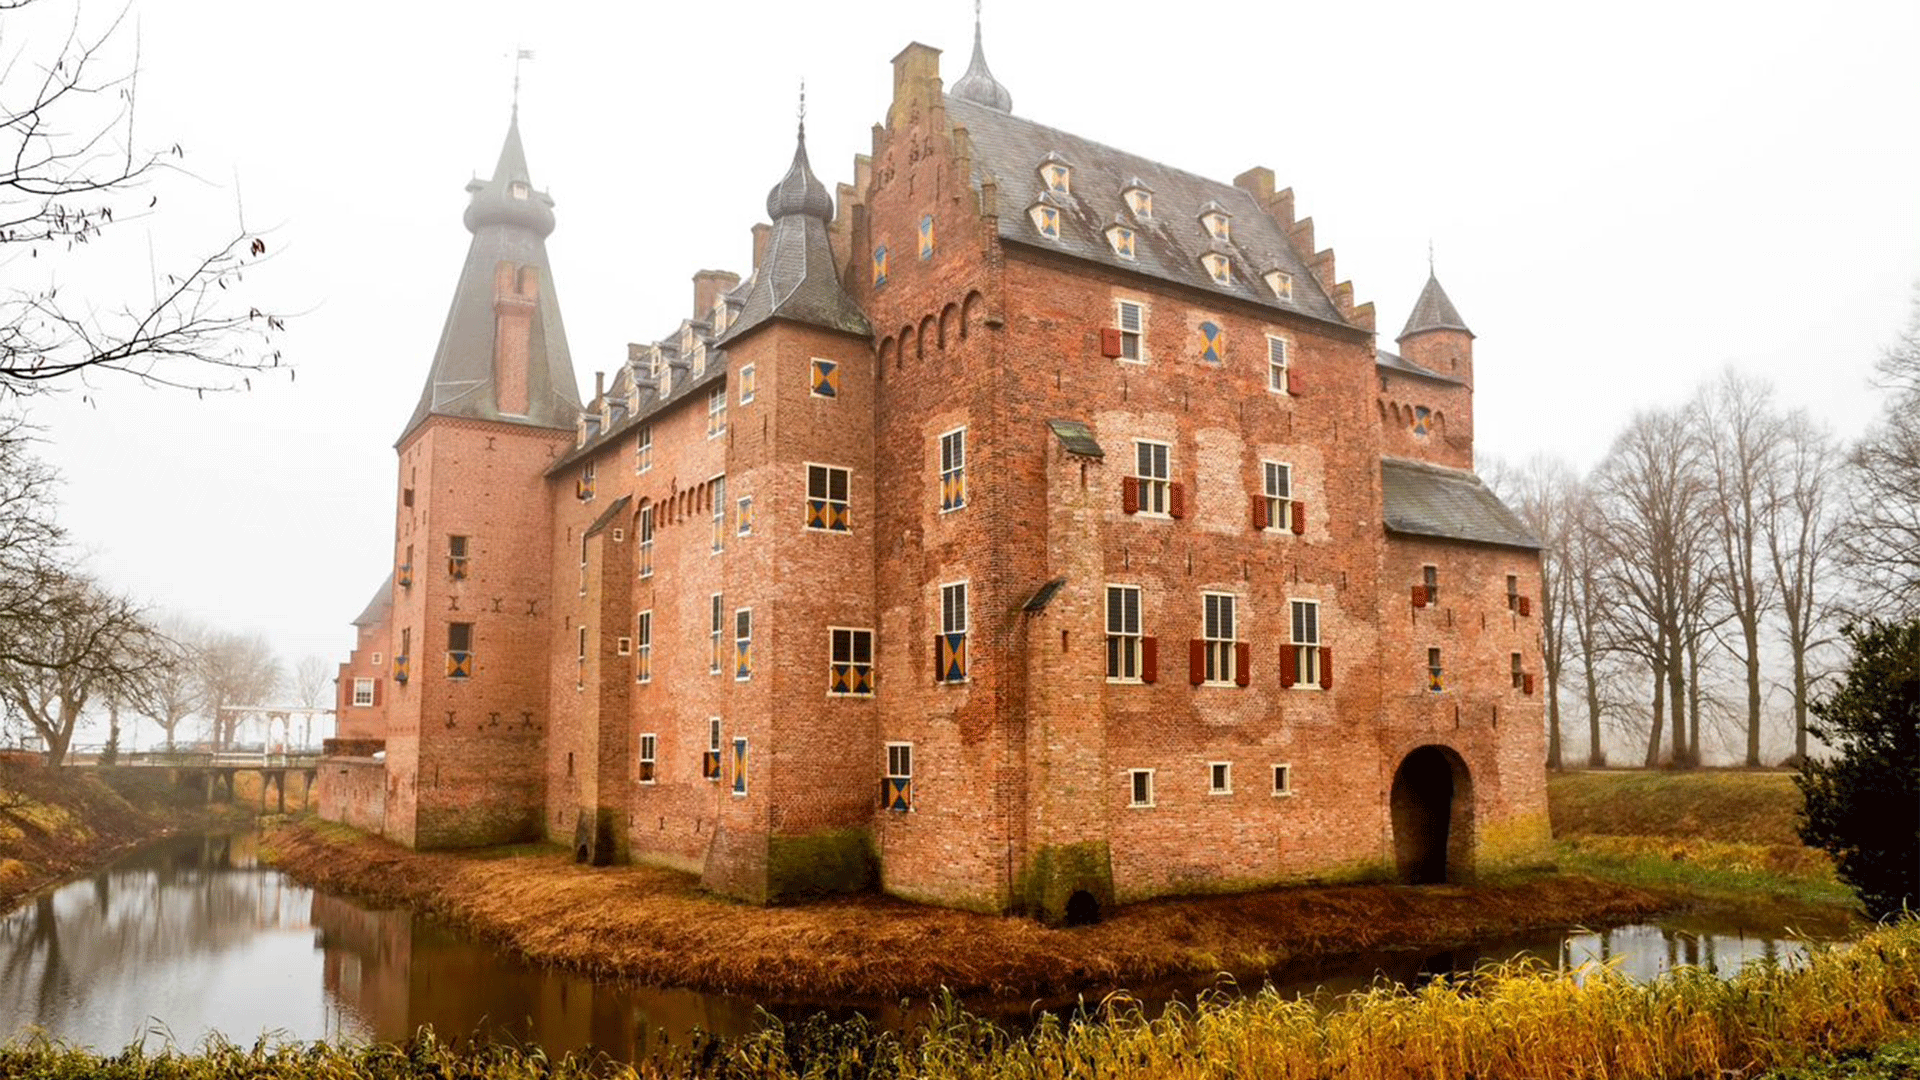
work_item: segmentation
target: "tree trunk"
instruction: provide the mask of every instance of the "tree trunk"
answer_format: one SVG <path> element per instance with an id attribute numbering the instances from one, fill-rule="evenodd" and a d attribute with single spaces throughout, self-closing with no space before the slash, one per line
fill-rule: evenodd
<path id="1" fill-rule="evenodd" d="M 1796 763 L 1805 762 L 1808 752 L 1808 740 L 1807 717 L 1808 710 L 1806 656 L 1804 642 L 1796 642 L 1794 646 L 1793 666 L 1795 727 L 1795 749 Z"/>
<path id="2" fill-rule="evenodd" d="M 1563 769 L 1562 754 L 1561 721 L 1558 697 L 1558 688 L 1552 672 L 1548 670 L 1546 681 L 1548 724 L 1548 747 L 1547 768 L 1557 771 Z"/>
<path id="3" fill-rule="evenodd" d="M 1761 708 L 1761 685 L 1758 635 L 1759 631 L 1757 619 L 1743 619 L 1742 626 L 1745 646 L 1748 705 L 1748 722 L 1746 756 L 1746 765 L 1751 768 L 1760 766 Z"/>
<path id="4" fill-rule="evenodd" d="M 1602 768 L 1606 766 L 1606 757 L 1602 741 L 1601 720 L 1601 710 L 1594 667 L 1589 653 L 1584 663 L 1590 745 L 1589 743 L 1588 764 L 1590 768 Z"/>
<path id="5" fill-rule="evenodd" d="M 1672 764 L 1676 767 L 1683 767 L 1689 764 L 1687 760 L 1685 697 L 1686 674 L 1684 666 L 1683 645 L 1676 633 L 1668 639 L 1665 673 L 1669 681 L 1669 699 L 1672 715 Z"/>
<path id="6" fill-rule="evenodd" d="M 1699 641 L 1695 639 L 1689 642 L 1686 649 L 1687 663 L 1688 741 L 1688 764 L 1697 768 L 1701 762 L 1700 739 L 1700 714 Z"/>
<path id="7" fill-rule="evenodd" d="M 1660 752 L 1664 723 L 1664 705 L 1666 686 L 1664 665 L 1656 664 L 1654 668 L 1654 692 L 1652 702 L 1652 725 L 1645 760 L 1645 767 L 1652 768 L 1659 766 Z"/>

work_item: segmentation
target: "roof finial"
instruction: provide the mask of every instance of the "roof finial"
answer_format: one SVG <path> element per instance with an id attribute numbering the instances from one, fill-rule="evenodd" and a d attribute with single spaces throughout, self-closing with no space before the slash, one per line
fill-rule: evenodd
<path id="1" fill-rule="evenodd" d="M 1430 276 L 1435 276 L 1434 242 L 1430 236 L 1428 245 L 1429 265 Z"/>
<path id="2" fill-rule="evenodd" d="M 530 50 L 523 48 L 517 48 L 515 54 L 515 61 L 511 115 L 511 119 L 517 123 L 518 102 L 520 90 L 520 66 L 522 61 L 534 59 L 534 53 Z"/>
<path id="3" fill-rule="evenodd" d="M 1011 112 L 1011 98 L 1009 93 L 992 75 L 985 60 L 982 38 L 981 0 L 975 0 L 975 38 L 972 56 L 968 69 L 952 87 L 951 96 L 973 102 L 1003 112 Z"/>
<path id="4" fill-rule="evenodd" d="M 800 140 L 804 141 L 806 103 L 805 82 L 803 76 L 799 83 L 799 91 L 797 115 L 798 119 L 798 136 Z"/>

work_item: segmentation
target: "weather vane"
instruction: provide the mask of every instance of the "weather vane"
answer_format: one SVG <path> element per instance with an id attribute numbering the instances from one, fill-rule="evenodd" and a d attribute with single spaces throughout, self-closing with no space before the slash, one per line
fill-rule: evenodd
<path id="1" fill-rule="evenodd" d="M 805 80 L 803 76 L 799 83 L 799 93 L 797 113 L 800 136 L 804 138 L 804 125 L 806 109 Z"/>
<path id="2" fill-rule="evenodd" d="M 515 61 L 513 87 L 512 108 L 513 119 L 517 120 L 518 103 L 520 88 L 520 69 L 522 61 L 535 59 L 533 51 L 525 48 L 517 48 L 514 57 Z"/>

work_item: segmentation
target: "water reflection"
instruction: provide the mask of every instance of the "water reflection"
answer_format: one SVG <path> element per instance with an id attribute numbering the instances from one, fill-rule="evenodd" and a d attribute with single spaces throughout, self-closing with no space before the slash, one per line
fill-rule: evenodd
<path id="1" fill-rule="evenodd" d="M 405 912 L 373 910 L 311 890 L 256 862 L 253 836 L 179 838 L 153 847 L 0 918 L 0 1040 L 35 1025 L 66 1041 L 111 1050 L 141 1038 L 193 1045 L 215 1031 L 244 1044 L 264 1034 L 296 1039 L 341 1037 L 400 1040 L 425 1024 L 450 1037 L 477 1036 L 536 1042 L 554 1051 L 592 1047 L 629 1059 L 662 1041 L 687 1042 L 694 1030 L 737 1035 L 759 1025 L 754 999 L 608 983 L 542 969 Z M 1805 957 L 1804 945 L 1781 939 L 1778 927 L 1682 920 L 1667 923 L 1509 938 L 1433 954 L 1407 952 L 1308 957 L 1241 983 L 1250 987 L 1268 979 L 1283 992 L 1335 993 L 1368 987 L 1380 976 L 1410 985 L 1523 954 L 1566 970 L 1611 961 L 1632 978 L 1647 979 L 1685 963 L 1726 975 L 1759 958 L 1788 964 Z M 970 1000 L 969 1008 L 1015 1027 L 1031 1022 L 1037 1007 L 1071 1010 L 1077 999 L 1099 1001 L 1099 987 L 1051 1002 Z M 1189 979 L 1132 991 L 1147 1008 L 1192 997 L 1207 981 Z M 881 1026 L 904 1027 L 923 1013 L 894 1006 L 860 1008 Z M 793 1020 L 821 1010 L 818 1005 L 767 1003 L 773 1015 Z M 849 1016 L 856 1008 L 842 1002 L 827 1011 Z"/>

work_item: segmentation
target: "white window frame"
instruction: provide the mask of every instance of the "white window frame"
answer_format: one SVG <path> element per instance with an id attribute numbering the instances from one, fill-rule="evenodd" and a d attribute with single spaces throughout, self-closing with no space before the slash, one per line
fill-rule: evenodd
<path id="1" fill-rule="evenodd" d="M 1290 358 L 1291 344 L 1287 338 L 1267 333 L 1267 388 L 1269 392 L 1286 395 L 1289 391 Z"/>
<path id="2" fill-rule="evenodd" d="M 1141 809 L 1152 808 L 1156 806 L 1155 794 L 1154 769 L 1150 768 L 1129 769 L 1129 798 L 1128 807 Z M 1141 777 L 1145 777 L 1145 801 L 1139 798 Z"/>
<path id="3" fill-rule="evenodd" d="M 1436 693 L 1445 692 L 1444 651 L 1438 646 L 1429 646 L 1427 650 L 1426 668 L 1428 688 L 1429 692 Z"/>
<path id="4" fill-rule="evenodd" d="M 726 480 L 723 474 L 710 479 L 709 500 L 711 504 L 711 540 L 710 555 L 719 555 L 725 550 L 725 539 L 728 531 L 727 526 Z"/>
<path id="5" fill-rule="evenodd" d="M 736 500 L 735 519 L 737 536 L 750 536 L 752 532 L 752 518 L 753 496 L 740 496 Z"/>
<path id="6" fill-rule="evenodd" d="M 581 474 L 581 485 L 587 492 L 585 496 L 581 501 L 590 502 L 597 497 L 597 461 L 589 460 L 583 464 Z"/>
<path id="7" fill-rule="evenodd" d="M 959 680 L 942 680 L 943 683 L 970 682 L 973 672 L 970 619 L 970 578 L 957 581 L 941 583 L 938 587 L 939 593 L 941 635 L 958 634 L 964 638 L 963 644 L 966 650 L 966 670 Z M 957 588 L 959 601 L 957 622 L 953 619 L 949 599 Z"/>
<path id="8" fill-rule="evenodd" d="M 1202 637 L 1205 656 L 1205 677 L 1202 686 L 1237 686 L 1237 633 L 1240 621 L 1238 594 L 1203 590 Z M 1225 622 L 1226 636 L 1219 636 L 1214 632 L 1222 629 L 1220 622 Z"/>
<path id="9" fill-rule="evenodd" d="M 734 641 L 735 647 L 733 664 L 735 682 L 750 681 L 752 672 L 751 652 L 753 623 L 752 608 L 742 607 L 734 610 Z M 748 651 L 748 660 L 745 674 L 741 674 L 740 656 L 743 649 Z"/>
<path id="10" fill-rule="evenodd" d="M 633 647 L 633 640 L 631 636 L 622 635 L 617 637 L 616 642 L 616 655 L 624 657 L 632 655 Z"/>
<path id="11" fill-rule="evenodd" d="M 1422 564 L 1422 584 L 1428 604 L 1436 604 L 1440 596 L 1439 581 L 1439 569 L 1437 564 Z"/>
<path id="12" fill-rule="evenodd" d="M 1293 296 L 1293 283 L 1291 274 L 1278 270 L 1271 270 L 1265 276 L 1266 282 L 1278 298 L 1284 300 L 1291 300 Z"/>
<path id="13" fill-rule="evenodd" d="M 1233 795 L 1232 772 L 1232 761 L 1209 761 L 1208 766 L 1208 791 L 1210 795 Z M 1224 785 L 1216 782 L 1224 778 Z"/>
<path id="14" fill-rule="evenodd" d="M 873 670 L 875 666 L 875 630 L 870 627 L 849 627 L 829 626 L 829 675 L 827 693 L 829 697 L 867 698 L 873 696 Z M 846 664 L 851 667 L 865 667 L 867 674 L 868 690 L 863 692 L 838 692 L 834 690 L 833 668 L 843 662 L 838 659 L 838 645 L 844 633 L 848 647 Z M 863 663 L 854 658 L 857 654 L 854 647 L 857 635 L 866 634 L 868 660 Z"/>
<path id="15" fill-rule="evenodd" d="M 912 786 L 913 776 L 913 750 L 914 746 L 913 742 L 890 741 L 885 744 L 886 766 L 886 780 L 906 780 L 908 784 L 908 804 L 904 811 L 894 811 L 912 813 L 917 809 L 917 795 Z M 905 771 L 900 771 L 903 764 Z"/>
<path id="16" fill-rule="evenodd" d="M 725 385 L 713 387 L 709 393 L 707 431 L 707 439 L 713 439 L 725 433 L 727 426 L 727 396 Z"/>
<path id="17" fill-rule="evenodd" d="M 645 424 L 640 427 L 636 440 L 636 474 L 645 474 L 652 468 L 652 435 L 651 424 Z"/>
<path id="18" fill-rule="evenodd" d="M 1117 256 L 1129 261 L 1134 261 L 1137 239 L 1134 229 L 1120 225 L 1112 225 L 1107 230 L 1107 238 L 1111 248 Z"/>
<path id="19" fill-rule="evenodd" d="M 710 675 L 720 675 L 724 668 L 723 657 L 723 641 L 725 614 L 723 593 L 715 592 L 710 595 Z"/>
<path id="20" fill-rule="evenodd" d="M 351 705 L 355 708 L 371 708 L 374 704 L 374 695 L 375 679 L 356 677 L 354 681 L 352 691 Z M 375 663 L 380 663 L 376 658 Z"/>
<path id="21" fill-rule="evenodd" d="M 637 612 L 634 643 L 636 682 L 644 684 L 652 681 L 651 661 L 652 641 L 652 609 Z"/>
<path id="22" fill-rule="evenodd" d="M 940 467 L 940 479 L 942 495 L 940 513 L 944 514 L 966 509 L 965 483 L 966 477 L 966 426 L 962 426 L 940 434 L 937 441 Z M 957 475 L 961 485 L 961 493 L 958 503 L 946 507 L 944 495 L 949 478 Z M 951 439 L 957 449 L 956 453 L 949 455 L 949 443 Z"/>
<path id="23" fill-rule="evenodd" d="M 756 373 L 754 364 L 747 364 L 742 366 L 738 374 L 739 388 L 739 405 L 744 406 L 752 403 L 755 399 L 756 387 Z"/>
<path id="24" fill-rule="evenodd" d="M 657 733 L 640 733 L 638 737 L 636 777 L 639 784 L 652 785 L 657 782 L 657 752 L 658 746 Z"/>
<path id="25" fill-rule="evenodd" d="M 383 664 L 383 653 L 375 651 L 371 656 L 371 663 L 377 668 Z"/>
<path id="26" fill-rule="evenodd" d="M 587 595 L 588 588 L 589 552 L 589 537 L 584 531 L 580 543 L 579 582 L 578 595 L 583 596 Z"/>
<path id="27" fill-rule="evenodd" d="M 638 576 L 643 579 L 652 577 L 654 571 L 653 562 L 656 506 L 651 503 L 641 508 L 639 516 L 639 540 L 637 547 Z"/>
<path id="28" fill-rule="evenodd" d="M 1147 439 L 1134 439 L 1133 472 L 1138 488 L 1138 515 L 1163 518 L 1171 518 L 1171 444 Z M 1159 464 L 1165 471 L 1159 475 L 1141 472 L 1143 467 L 1151 469 L 1154 463 L 1142 463 L 1143 448 L 1156 448 L 1162 452 Z"/>
<path id="29" fill-rule="evenodd" d="M 744 798 L 750 793 L 746 773 L 736 768 L 728 788 L 733 797 Z M 736 749 L 730 760 L 730 768 L 732 762 L 750 763 L 750 744 L 747 736 L 734 736 L 732 742 Z"/>
<path id="30" fill-rule="evenodd" d="M 1147 305 L 1141 301 L 1122 299 L 1115 299 L 1114 327 L 1119 330 L 1121 338 L 1121 362 L 1143 364 L 1148 363 L 1148 355 L 1145 343 L 1145 328 L 1147 320 Z M 1130 308 L 1134 314 L 1135 329 L 1128 330 L 1126 316 Z M 1131 344 L 1133 355 L 1128 356 L 1128 349 Z"/>
<path id="31" fill-rule="evenodd" d="M 1152 205 L 1153 193 L 1145 188 L 1132 187 L 1125 190 L 1124 195 L 1133 214 L 1141 220 L 1149 220 L 1153 217 Z"/>
<path id="32" fill-rule="evenodd" d="M 1323 643 L 1319 600 L 1290 599 L 1288 603 L 1289 624 L 1289 643 L 1296 650 L 1295 689 L 1321 689 L 1319 650 Z M 1302 634 L 1302 611 L 1311 611 L 1311 634 Z"/>
<path id="33" fill-rule="evenodd" d="M 1291 494 L 1292 490 L 1291 464 L 1286 462 L 1261 460 L 1262 497 L 1267 507 L 1267 532 L 1290 532 L 1293 499 Z M 1277 492 L 1275 481 L 1276 475 L 1284 480 L 1284 494 Z"/>
<path id="34" fill-rule="evenodd" d="M 1110 683 L 1135 684 L 1143 682 L 1143 606 L 1142 589 L 1137 584 L 1106 584 L 1105 620 L 1107 647 L 1106 681 Z M 1127 627 L 1125 598 L 1129 593 L 1133 600 L 1131 628 Z M 1115 593 L 1121 594 L 1119 627 L 1115 621 Z"/>
<path id="35" fill-rule="evenodd" d="M 1271 794 L 1275 797 L 1291 797 L 1294 793 L 1291 783 L 1291 763 L 1272 763 L 1273 779 L 1273 787 Z"/>
<path id="36" fill-rule="evenodd" d="M 822 527 L 803 521 L 804 530 L 818 533 L 852 535 L 852 529 L 850 509 L 851 501 L 851 468 L 847 467 L 809 461 L 804 463 L 806 489 L 805 498 L 810 501 L 814 499 L 811 481 L 815 469 L 824 470 L 826 495 L 825 500 L 830 506 L 837 502 L 844 514 L 847 524 L 846 529 L 834 529 Z M 845 475 L 845 499 L 835 500 L 831 497 L 833 475 L 836 471 Z"/>
<path id="37" fill-rule="evenodd" d="M 585 685 L 585 668 L 587 659 L 588 641 L 588 626 L 583 622 L 578 628 L 578 644 L 576 690 L 583 690 Z"/>

